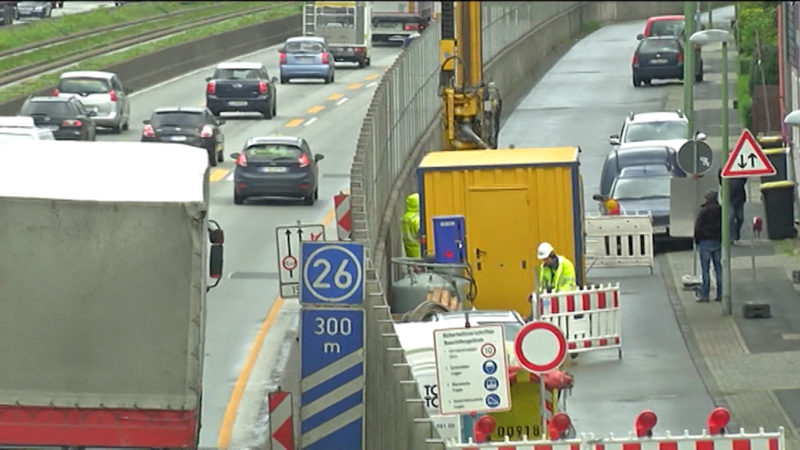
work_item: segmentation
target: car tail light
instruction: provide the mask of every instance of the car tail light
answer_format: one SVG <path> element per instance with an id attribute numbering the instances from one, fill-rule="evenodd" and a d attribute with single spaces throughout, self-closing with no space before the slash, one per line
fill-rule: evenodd
<path id="1" fill-rule="evenodd" d="M 287 58 L 286 53 L 282 52 L 279 55 L 280 60 L 279 61 L 280 65 L 281 63 L 282 65 L 287 63 Z"/>
<path id="2" fill-rule="evenodd" d="M 309 166 L 310 162 L 308 157 L 306 154 L 302 154 L 298 159 L 298 163 L 301 168 Z"/>
<path id="3" fill-rule="evenodd" d="M 247 160 L 244 152 L 242 153 L 240 153 L 240 154 L 236 161 L 236 165 L 240 166 L 241 167 L 247 167 Z"/>
<path id="4" fill-rule="evenodd" d="M 605 201 L 604 205 L 608 215 L 619 215 L 621 212 L 621 208 L 619 202 L 612 198 L 610 198 Z"/>
<path id="5" fill-rule="evenodd" d="M 261 81 L 260 80 L 258 89 L 260 94 L 266 94 L 268 90 L 268 86 L 266 82 L 267 81 Z"/>
<path id="6" fill-rule="evenodd" d="M 683 63 L 684 61 L 684 57 L 683 52 L 679 52 L 681 53 L 678 53 L 677 58 L 678 63 Z"/>
<path id="7" fill-rule="evenodd" d="M 207 85 L 207 94 L 214 94 L 215 92 L 215 82 L 213 81 L 209 81 Z"/>
<path id="8" fill-rule="evenodd" d="M 329 62 L 329 56 L 328 52 L 323 52 L 322 55 L 322 63 L 324 64 L 328 64 Z"/>
<path id="9" fill-rule="evenodd" d="M 365 48 L 363 47 L 357 47 L 354 49 L 356 53 L 363 53 L 365 52 Z"/>
<path id="10" fill-rule="evenodd" d="M 64 127 L 80 127 L 84 124 L 79 120 L 72 120 L 69 119 L 62 121 L 61 126 Z"/>
<path id="11" fill-rule="evenodd" d="M 148 124 L 144 126 L 143 131 L 143 136 L 152 138 L 156 136 L 153 126 L 149 124 Z"/>
<path id="12" fill-rule="evenodd" d="M 639 57 L 638 53 L 634 53 L 632 63 L 634 65 L 638 65 L 639 63 Z"/>
<path id="13" fill-rule="evenodd" d="M 209 125 L 204 125 L 202 129 L 201 130 L 200 137 L 203 138 L 209 138 L 213 136 L 213 128 Z"/>
<path id="14" fill-rule="evenodd" d="M 404 30 L 407 31 L 415 31 L 419 29 L 419 25 L 415 24 L 408 24 L 404 25 Z"/>
<path id="15" fill-rule="evenodd" d="M 55 88 L 52 93 L 52 96 L 58 96 L 60 93 L 59 89 L 57 88 Z"/>
<path id="16" fill-rule="evenodd" d="M 112 89 L 112 90 L 109 91 L 110 99 L 111 102 L 116 102 L 117 100 L 117 95 L 116 91 Z"/>

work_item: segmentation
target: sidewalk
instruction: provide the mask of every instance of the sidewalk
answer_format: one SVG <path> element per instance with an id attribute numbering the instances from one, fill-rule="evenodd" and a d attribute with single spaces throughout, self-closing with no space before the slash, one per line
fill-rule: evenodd
<path id="1" fill-rule="evenodd" d="M 761 238 L 752 241 L 751 222 L 754 215 L 765 218 L 758 178 L 748 180 L 748 201 L 745 207 L 745 221 L 742 231 L 742 239 L 731 250 L 731 267 L 733 316 L 723 316 L 721 303 L 697 303 L 693 291 L 683 289 L 681 277 L 694 271 L 693 253 L 689 251 L 673 252 L 664 255 L 667 264 L 661 264 L 665 281 L 669 287 L 672 305 L 690 351 L 700 374 L 716 404 L 727 407 L 732 415 L 730 431 L 742 426 L 748 431 L 756 431 L 760 426 L 772 431 L 780 426 L 786 428 L 786 449 L 800 450 L 800 301 L 800 295 L 792 282 L 792 270 L 800 269 L 800 257 L 788 254 L 792 252 L 800 254 L 800 240 L 766 241 L 766 223 Z M 708 134 L 708 143 L 716 152 L 714 174 L 724 160 L 719 151 L 721 147 L 721 48 L 703 47 L 705 82 L 695 85 L 695 128 Z M 770 302 L 772 319 L 744 319 L 741 307 L 750 299 Z M 668 86 L 670 91 L 665 110 L 683 109 L 683 86 Z M 742 130 L 738 111 L 731 108 L 729 146 L 734 146 Z M 729 81 L 731 106 L 735 96 L 736 76 L 733 71 L 736 66 L 736 49 L 729 49 L 729 66 L 732 70 Z M 751 262 L 755 252 L 756 275 L 754 280 Z"/>

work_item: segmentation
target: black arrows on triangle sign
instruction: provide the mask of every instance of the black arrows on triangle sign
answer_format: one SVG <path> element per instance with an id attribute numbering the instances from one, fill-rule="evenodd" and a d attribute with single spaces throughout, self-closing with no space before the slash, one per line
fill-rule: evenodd
<path id="1" fill-rule="evenodd" d="M 738 165 L 740 168 L 745 168 L 747 165 L 745 158 L 745 156 L 740 154 L 739 156 L 739 160 Z M 750 166 L 755 168 L 757 159 L 756 155 L 755 155 L 751 153 L 751 154 L 746 158 L 750 160 Z"/>

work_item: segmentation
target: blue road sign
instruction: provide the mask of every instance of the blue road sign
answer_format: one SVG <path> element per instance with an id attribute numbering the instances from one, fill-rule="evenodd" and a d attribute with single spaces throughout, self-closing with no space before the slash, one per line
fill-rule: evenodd
<path id="1" fill-rule="evenodd" d="M 496 394 L 488 394 L 485 400 L 487 406 L 491 408 L 494 408 L 500 405 L 501 401 L 500 397 Z"/>
<path id="2" fill-rule="evenodd" d="M 364 282 L 364 252 L 363 245 L 356 243 L 344 243 L 337 241 L 325 241 L 321 242 L 302 242 L 301 255 L 302 274 L 301 278 L 300 299 L 300 304 L 329 305 L 359 305 L 363 304 Z"/>
<path id="3" fill-rule="evenodd" d="M 489 377 L 484 380 L 484 386 L 486 390 L 493 391 L 499 388 L 499 380 L 496 378 L 492 376 Z"/>
<path id="4" fill-rule="evenodd" d="M 306 450 L 362 450 L 363 436 L 364 338 L 364 310 L 355 308 L 304 308 L 301 312 L 301 406 L 300 410 L 301 424 L 301 449 Z"/>
<path id="5" fill-rule="evenodd" d="M 496 363 L 492 360 L 489 360 L 485 361 L 482 367 L 483 367 L 483 371 L 487 374 L 491 375 L 492 374 L 497 370 L 497 363 Z"/>

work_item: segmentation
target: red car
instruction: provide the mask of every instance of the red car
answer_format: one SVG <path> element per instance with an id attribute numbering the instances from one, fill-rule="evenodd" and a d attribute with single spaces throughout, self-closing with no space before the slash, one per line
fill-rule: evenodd
<path id="1" fill-rule="evenodd" d="M 659 16 L 651 17 L 647 20 L 643 34 L 637 35 L 637 39 L 642 40 L 640 39 L 656 36 L 676 36 L 682 38 L 685 25 L 684 15 L 669 15 L 665 16 Z"/>

